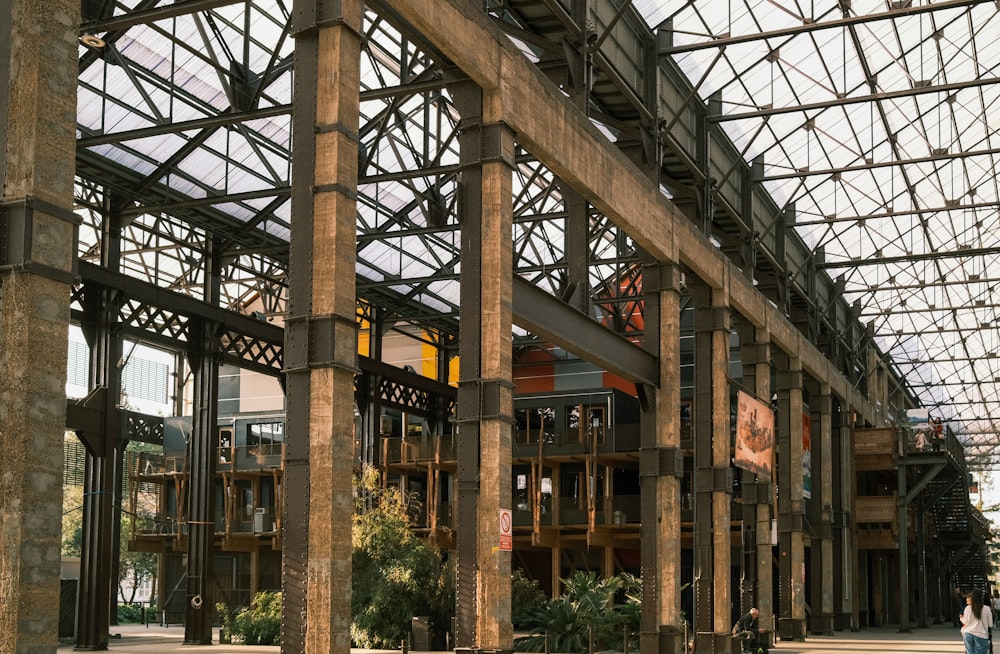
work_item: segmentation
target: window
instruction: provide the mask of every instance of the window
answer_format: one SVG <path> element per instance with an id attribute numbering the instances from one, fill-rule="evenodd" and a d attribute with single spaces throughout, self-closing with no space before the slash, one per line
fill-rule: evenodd
<path id="1" fill-rule="evenodd" d="M 284 441 L 283 428 L 283 423 L 279 422 L 257 423 L 248 425 L 247 442 L 248 453 L 256 456 L 280 455 L 282 451 L 282 445 Z"/>
<path id="2" fill-rule="evenodd" d="M 606 409 L 604 405 L 590 405 L 581 404 L 568 407 L 567 416 L 568 438 L 586 445 L 596 446 L 604 444 L 607 425 L 606 418 Z M 584 420 L 579 419 L 584 415 Z"/>
<path id="3" fill-rule="evenodd" d="M 515 410 L 516 434 L 516 441 L 520 443 L 553 443 L 555 439 L 555 410 L 551 407 L 531 407 Z"/>
<path id="4" fill-rule="evenodd" d="M 233 430 L 229 428 L 224 428 L 219 430 L 219 439 L 218 462 L 222 464 L 230 464 L 233 460 Z"/>

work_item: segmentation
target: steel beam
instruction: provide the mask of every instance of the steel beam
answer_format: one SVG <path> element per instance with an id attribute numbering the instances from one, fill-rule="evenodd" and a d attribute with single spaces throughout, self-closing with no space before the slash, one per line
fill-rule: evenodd
<path id="1" fill-rule="evenodd" d="M 173 4 L 147 9 L 130 12 L 122 15 L 100 20 L 82 23 L 79 29 L 80 34 L 97 34 L 106 32 L 126 30 L 131 27 L 142 25 L 202 11 L 206 11 L 235 4 L 244 4 L 246 0 L 183 0 Z"/>
<path id="2" fill-rule="evenodd" d="M 552 343 L 590 362 L 631 382 L 648 384 L 655 387 L 659 385 L 658 364 L 657 358 L 623 337 L 613 332 L 587 316 L 519 277 L 515 276 L 513 292 L 513 315 L 515 324 Z"/>
<path id="3" fill-rule="evenodd" d="M 79 267 L 80 276 L 85 283 L 91 283 L 121 291 L 125 297 L 178 313 L 190 317 L 199 317 L 216 322 L 222 328 L 233 331 L 264 342 L 278 344 L 283 343 L 284 330 L 277 326 L 203 302 L 194 298 L 118 273 L 112 272 L 100 266 L 86 262 L 80 262 Z"/>
<path id="4" fill-rule="evenodd" d="M 861 165 L 815 169 L 799 169 L 794 172 L 772 175 L 765 175 L 758 180 L 764 182 L 783 180 L 801 180 L 806 177 L 817 176 L 831 176 L 863 171 L 930 163 L 947 162 L 977 157 L 993 157 L 1000 153 L 1000 149 L 992 148 L 990 149 L 943 154 L 936 154 L 908 159 L 896 158 L 890 161 L 865 163 Z"/>
<path id="5" fill-rule="evenodd" d="M 183 210 L 217 205 L 227 203 L 237 203 L 252 200 L 274 197 L 290 197 L 291 186 L 282 186 L 271 189 L 265 189 L 240 193 L 224 194 L 158 204 L 141 204 L 137 206 L 124 208 L 118 213 L 123 216 L 136 216 L 145 214 L 168 213 Z M 284 244 L 286 250 L 288 244 Z"/>
<path id="6" fill-rule="evenodd" d="M 895 91 L 889 91 L 877 93 L 785 107 L 767 107 L 745 112 L 710 115 L 707 120 L 711 123 L 717 123 L 758 118 L 762 118 L 789 113 L 820 111 L 831 108 L 871 102 L 876 102 L 917 96 L 928 93 L 945 93 L 970 88 L 978 88 L 993 84 L 1000 83 L 1000 78 L 988 78 L 953 83 L 929 86 L 921 86 Z"/>
<path id="7" fill-rule="evenodd" d="M 875 213 L 863 215 L 846 215 L 842 216 L 832 215 L 813 220 L 802 220 L 796 219 L 788 225 L 792 227 L 826 225 L 848 222 L 889 219 L 904 216 L 928 214 L 936 214 L 951 211 L 959 211 L 983 209 L 988 210 L 996 210 L 1000 205 L 995 202 L 967 203 L 947 203 L 943 206 L 929 207 L 921 209 L 895 210 L 890 210 L 883 213 Z"/>
<path id="8" fill-rule="evenodd" d="M 218 391 L 217 326 L 210 321 L 196 320 L 194 339 L 188 354 L 194 376 L 193 422 L 187 452 L 189 504 L 187 514 L 187 553 L 184 640 L 185 645 L 212 645 L 215 596 L 214 558 L 216 453 L 218 449 Z M 205 277 L 212 277 L 208 270 Z"/>
<path id="9" fill-rule="evenodd" d="M 933 261 L 960 258 L 986 257 L 1000 254 L 1000 246 L 982 248 L 961 248 L 956 250 L 938 251 L 920 254 L 920 253 L 895 256 L 878 256 L 855 260 L 827 262 L 818 262 L 814 264 L 817 269 L 852 268 L 858 268 L 873 265 L 884 265 L 888 263 L 902 263 L 929 260 Z"/>
<path id="10" fill-rule="evenodd" d="M 195 130 L 212 130 L 249 121 L 290 114 L 293 108 L 289 104 L 272 106 L 247 111 L 222 113 L 213 116 L 119 132 L 108 132 L 99 135 L 85 136 L 77 140 L 77 147 L 84 149 L 104 145 L 118 144 L 123 142 Z"/>
<path id="11" fill-rule="evenodd" d="M 122 360 L 124 341 L 118 319 L 121 297 L 114 289 L 100 288 L 85 297 L 83 332 L 89 346 L 89 381 L 92 386 L 105 389 L 92 398 L 102 417 L 96 430 L 80 436 L 87 449 L 85 466 L 86 474 L 84 491 L 81 557 L 81 579 L 77 612 L 76 648 L 86 650 L 107 649 L 109 636 L 110 608 L 113 601 L 112 588 L 112 567 L 118 563 L 112 556 L 114 551 L 115 521 L 120 522 L 120 505 L 113 502 L 117 453 L 126 446 L 118 406 L 122 385 L 122 369 L 117 363 Z M 103 227 L 102 238 L 107 245 L 104 252 L 104 264 L 111 268 L 118 267 L 120 251 L 115 235 L 119 222 L 110 218 Z"/>
<path id="12" fill-rule="evenodd" d="M 768 42 L 777 38 L 830 29 L 847 27 L 882 20 L 905 17 L 930 12 L 942 12 L 953 9 L 975 5 L 982 0 L 953 0 L 923 5 L 909 6 L 905 8 L 876 13 L 852 16 L 834 20 L 819 22 L 814 17 L 811 21 L 783 29 L 736 36 L 720 35 L 713 40 L 660 49 L 660 54 L 680 54 L 708 48 L 724 48 L 730 45 L 760 41 Z M 829 5 L 831 13 L 838 11 L 839 3 Z"/>
<path id="13" fill-rule="evenodd" d="M 859 318 L 871 318 L 900 315 L 923 314 L 921 315 L 933 314 L 941 312 L 952 313 L 959 311 L 966 311 L 978 309 L 988 309 L 1000 307 L 1000 303 L 992 302 L 988 303 L 984 301 L 980 303 L 974 300 L 968 304 L 955 306 L 943 306 L 929 305 L 917 308 L 895 309 L 881 309 L 877 311 L 863 312 L 859 314 Z M 983 294 L 992 296 L 992 292 Z M 934 331 L 933 327 L 930 331 Z"/>

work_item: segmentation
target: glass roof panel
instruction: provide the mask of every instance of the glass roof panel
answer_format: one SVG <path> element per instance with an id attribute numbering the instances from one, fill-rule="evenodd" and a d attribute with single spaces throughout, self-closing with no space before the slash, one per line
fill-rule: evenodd
<path id="1" fill-rule="evenodd" d="M 913 391 L 946 418 L 997 414 L 997 311 L 993 291 L 1000 278 L 1000 195 L 996 180 L 1000 92 L 1000 23 L 996 3 L 924 3 L 853 0 L 849 3 L 795 4 L 761 0 L 666 3 L 661 0 L 632 1 L 651 27 L 668 26 L 678 52 L 672 55 L 706 102 L 715 94 L 721 106 L 720 122 L 745 160 L 762 157 L 764 182 L 780 209 L 794 205 L 795 232 L 826 262 L 830 276 L 844 276 L 848 301 L 859 300 L 883 350 L 907 365 Z M 234 4 L 131 27 L 111 40 L 100 58 L 81 48 L 79 128 L 86 150 L 120 166 L 115 183 L 126 189 L 152 189 L 168 203 L 240 192 L 252 197 L 210 205 L 231 226 L 233 217 L 274 245 L 288 240 L 291 208 L 287 197 L 262 193 L 290 184 L 290 117 L 286 114 L 163 133 L 163 126 L 291 103 L 293 41 L 284 34 L 290 3 L 265 0 Z M 456 224 L 435 225 L 435 208 L 447 207 L 445 220 L 454 220 L 457 116 L 430 60 L 380 20 L 371 20 L 362 61 L 362 122 L 363 157 L 358 206 L 359 277 L 450 314 L 458 303 L 458 283 L 451 279 L 403 285 L 395 281 L 455 274 L 459 233 Z M 541 271 L 549 285 L 564 254 L 562 196 L 549 171 L 521 162 L 515 177 L 517 266 Z M 183 252 L 167 256 L 144 254 L 128 264 L 147 276 L 156 265 L 180 287 L 194 283 Z M 590 226 L 603 237 L 592 244 L 593 258 L 613 260 L 621 255 L 615 232 L 594 220 Z M 616 263 L 591 267 L 595 283 L 617 273 Z M 123 16 L 147 3 L 133 0 L 114 3 L 113 14 Z M 426 85 L 413 93 L 378 93 L 404 82 Z M 173 228 L 148 216 L 136 225 L 151 232 Z M 179 233 L 157 245 L 184 241 L 191 235 Z M 1000 426 L 987 425 L 1000 444 Z M 159 167 L 173 161 L 168 175 Z"/>
<path id="2" fill-rule="evenodd" d="M 996 3 L 888 3 L 870 0 L 804 6 L 770 2 L 697 1 L 680 6 L 649 0 L 632 3 L 652 28 L 668 28 L 677 51 L 672 55 L 706 102 L 716 93 L 721 102 L 721 124 L 748 161 L 763 156 L 765 184 L 781 207 L 794 203 L 797 233 L 813 248 L 821 248 L 831 276 L 843 275 L 847 283 L 845 297 L 863 302 L 862 320 L 871 322 L 881 346 L 899 360 L 925 362 L 904 373 L 917 380 L 912 387 L 935 413 L 954 420 L 960 430 L 963 413 L 1000 417 L 1000 406 L 995 389 L 998 317 L 994 290 L 1000 278 L 1000 240 L 997 181 L 997 107 L 1000 91 L 1000 20 Z M 990 419 L 994 441 L 1000 443 L 1000 428 Z M 963 382 L 957 386 L 926 386 L 949 380 Z"/>

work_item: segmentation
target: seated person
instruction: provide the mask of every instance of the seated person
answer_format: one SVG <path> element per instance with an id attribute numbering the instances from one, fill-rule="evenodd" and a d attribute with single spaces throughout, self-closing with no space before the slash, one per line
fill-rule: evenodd
<path id="1" fill-rule="evenodd" d="M 759 625 L 759 611 L 756 607 L 749 609 L 749 612 L 740 617 L 733 627 L 732 632 L 733 636 L 740 637 L 742 642 L 742 650 L 745 652 L 752 652 L 755 654 L 765 654 L 768 650 L 768 640 L 764 628 Z"/>

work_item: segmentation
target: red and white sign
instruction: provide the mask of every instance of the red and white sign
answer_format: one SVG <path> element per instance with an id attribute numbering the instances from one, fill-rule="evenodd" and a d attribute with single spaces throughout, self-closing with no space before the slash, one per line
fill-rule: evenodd
<path id="1" fill-rule="evenodd" d="M 502 551 L 512 551 L 512 512 L 508 509 L 499 509 L 499 549 Z"/>

